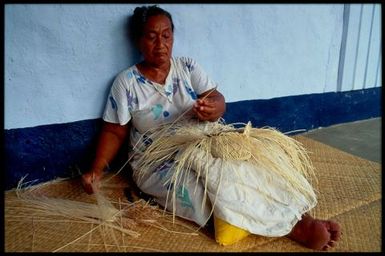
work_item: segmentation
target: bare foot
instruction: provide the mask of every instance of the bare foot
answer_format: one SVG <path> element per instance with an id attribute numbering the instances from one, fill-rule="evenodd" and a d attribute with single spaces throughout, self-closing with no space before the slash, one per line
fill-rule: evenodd
<path id="1" fill-rule="evenodd" d="M 91 194 L 95 191 L 93 191 L 93 186 L 96 188 L 95 184 L 98 185 L 102 175 L 95 172 L 89 171 L 91 172 L 84 173 L 81 178 L 82 183 L 83 187 L 87 194 Z"/>
<path id="2" fill-rule="evenodd" d="M 325 220 L 321 220 L 315 219 L 308 214 L 304 214 L 301 220 L 296 224 L 291 232 L 286 236 L 289 238 L 311 249 L 318 250 L 327 250 L 330 248 L 335 246 L 341 235 L 341 228 L 339 224 L 333 221 Z"/>

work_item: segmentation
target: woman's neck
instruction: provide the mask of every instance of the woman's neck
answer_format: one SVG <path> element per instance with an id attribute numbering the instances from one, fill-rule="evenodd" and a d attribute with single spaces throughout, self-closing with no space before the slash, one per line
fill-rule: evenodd
<path id="1" fill-rule="evenodd" d="M 167 77 L 169 73 L 171 66 L 171 61 L 170 61 L 158 66 L 152 65 L 144 61 L 142 61 L 136 66 L 139 70 L 146 78 L 159 84 L 164 84 Z"/>

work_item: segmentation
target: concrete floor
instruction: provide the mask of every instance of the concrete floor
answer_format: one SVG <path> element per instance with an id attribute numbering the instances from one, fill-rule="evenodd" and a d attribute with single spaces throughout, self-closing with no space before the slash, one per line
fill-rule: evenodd
<path id="1" fill-rule="evenodd" d="M 359 121 L 348 123 L 340 124 L 328 127 L 315 129 L 301 134 L 302 135 L 339 149 L 346 152 L 371 161 L 382 163 L 381 156 L 381 127 L 382 117 L 378 118 L 375 118 Z"/>

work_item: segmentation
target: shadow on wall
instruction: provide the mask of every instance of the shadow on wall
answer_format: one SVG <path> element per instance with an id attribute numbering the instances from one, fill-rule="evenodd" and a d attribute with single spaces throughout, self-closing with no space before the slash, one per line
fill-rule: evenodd
<path id="1" fill-rule="evenodd" d="M 129 15 L 126 20 L 125 24 L 124 25 L 125 36 L 127 43 L 128 46 L 132 46 L 130 47 L 129 48 L 129 52 L 132 59 L 130 62 L 133 66 L 136 63 L 140 62 L 142 59 L 141 53 L 140 52 L 132 39 L 130 32 L 131 32 L 130 29 L 131 15 Z"/>
<path id="2" fill-rule="evenodd" d="M 130 29 L 130 25 L 131 15 L 128 15 L 126 19 L 124 20 L 122 29 L 124 32 L 124 45 L 127 47 L 125 52 L 129 53 L 128 54 L 128 62 L 127 67 L 123 68 L 125 69 L 141 61 L 142 60 L 142 56 L 140 52 L 135 45 L 132 39 L 131 40 Z M 101 105 L 100 108 L 100 116 L 102 116 L 107 100 L 110 89 L 115 79 L 115 77 L 123 70 L 118 70 L 116 74 L 114 74 L 106 85 L 104 94 L 105 104 Z M 117 54 L 121 54 L 120 50 Z"/>
<path id="3" fill-rule="evenodd" d="M 129 59 L 127 68 L 132 65 L 136 64 L 142 60 L 142 56 L 140 52 L 133 41 L 131 37 L 130 30 L 131 15 L 128 15 L 124 22 L 123 23 L 123 27 L 125 43 L 123 44 L 127 47 L 128 59 Z M 112 78 L 110 80 L 106 87 L 104 95 L 106 96 L 103 98 L 107 100 L 110 89 L 114 81 L 119 72 L 123 71 L 121 69 L 118 73 L 114 74 Z M 101 106 L 101 112 L 100 116 L 101 116 L 104 110 L 105 106 L 105 104 Z"/>

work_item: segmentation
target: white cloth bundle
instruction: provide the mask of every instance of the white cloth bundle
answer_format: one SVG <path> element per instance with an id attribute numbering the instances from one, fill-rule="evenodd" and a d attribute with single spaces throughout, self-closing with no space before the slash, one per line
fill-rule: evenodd
<path id="1" fill-rule="evenodd" d="M 305 150 L 297 141 L 271 128 L 252 128 L 250 124 L 245 125 L 242 129 L 216 122 L 196 122 L 190 121 L 182 122 L 170 127 L 166 126 L 153 132 L 151 136 L 152 143 L 143 154 L 135 158 L 133 165 L 135 181 L 144 192 L 153 195 L 158 202 L 177 215 L 195 221 L 201 225 L 205 223 L 213 212 L 218 217 L 233 225 L 255 234 L 274 237 L 288 234 L 304 213 L 312 209 L 317 203 L 316 195 L 311 184 L 307 179 L 311 177 L 313 168 Z"/>

